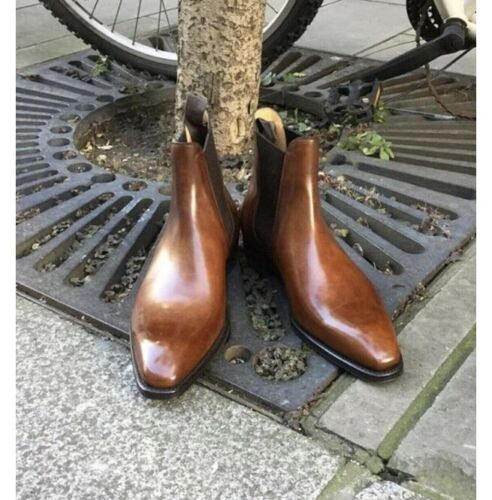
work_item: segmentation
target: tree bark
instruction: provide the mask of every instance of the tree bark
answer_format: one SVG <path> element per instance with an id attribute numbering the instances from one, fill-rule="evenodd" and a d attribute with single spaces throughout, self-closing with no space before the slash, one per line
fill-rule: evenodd
<path id="1" fill-rule="evenodd" d="M 176 101 L 176 113 L 177 135 L 181 133 L 182 113 L 186 95 L 191 92 L 204 95 L 209 101 L 209 114 L 219 157 L 241 155 L 246 154 L 251 146 L 254 116 L 258 102 L 261 67 L 262 34 L 265 12 L 265 0 L 179 0 L 178 27 L 179 38 Z"/>

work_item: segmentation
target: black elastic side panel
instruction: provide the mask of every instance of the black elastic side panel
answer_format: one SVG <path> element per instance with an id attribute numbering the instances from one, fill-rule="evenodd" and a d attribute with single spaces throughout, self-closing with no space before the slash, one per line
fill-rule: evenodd
<path id="1" fill-rule="evenodd" d="M 297 138 L 302 137 L 302 134 L 300 134 L 291 129 L 286 127 L 285 129 L 287 142 L 287 146 L 291 141 Z"/>
<path id="2" fill-rule="evenodd" d="M 284 158 L 284 153 L 276 147 L 261 133 L 257 132 L 256 136 L 257 142 L 258 158 L 257 177 L 259 200 L 254 222 L 257 234 L 262 241 L 268 246 L 271 239 L 275 218 Z"/>

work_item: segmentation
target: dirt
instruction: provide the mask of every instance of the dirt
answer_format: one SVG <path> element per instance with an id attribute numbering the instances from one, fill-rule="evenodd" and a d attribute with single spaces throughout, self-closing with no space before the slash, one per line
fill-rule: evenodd
<path id="1" fill-rule="evenodd" d="M 64 183 L 67 177 L 60 177 L 52 181 L 41 183 L 36 186 L 32 188 L 21 189 L 16 192 L 16 201 L 20 200 L 25 196 L 38 192 L 42 191 L 42 190 L 53 186 L 54 185 Z"/>
<path id="2" fill-rule="evenodd" d="M 113 173 L 169 184 L 171 179 L 170 147 L 173 139 L 174 127 L 174 102 L 164 102 L 159 105 L 146 108 L 136 108 L 103 122 L 94 123 L 82 141 L 81 153 L 91 162 Z M 305 135 L 320 135 L 321 161 L 333 146 L 335 137 L 332 132 L 325 128 L 320 130 L 316 129 L 314 116 L 300 111 L 292 110 L 287 111 L 278 108 L 287 126 Z M 252 171 L 252 155 L 246 155 L 242 157 L 224 158 L 221 163 L 225 183 L 240 183 L 239 188 L 246 189 Z"/>
<path id="3" fill-rule="evenodd" d="M 141 248 L 136 251 L 136 253 L 127 260 L 125 264 L 125 269 L 123 274 L 118 282 L 111 285 L 108 290 L 105 291 L 103 295 L 103 301 L 110 303 L 119 303 L 129 294 L 138 278 L 147 258 L 147 252 L 145 248 Z"/>
<path id="4" fill-rule="evenodd" d="M 275 303 L 275 296 L 276 290 L 273 289 L 268 279 L 260 274 L 250 266 L 245 255 L 241 252 L 238 256 L 241 272 L 244 292 L 245 290 L 247 308 L 253 328 L 259 337 L 268 342 L 279 340 L 285 335 L 285 331 Z"/>
<path id="5" fill-rule="evenodd" d="M 105 263 L 109 259 L 111 255 L 122 242 L 126 235 L 135 224 L 135 217 L 125 217 L 123 220 L 122 226 L 112 233 L 107 236 L 106 240 L 97 247 L 91 256 L 86 259 L 83 265 L 82 272 L 75 276 L 72 276 L 69 280 L 70 284 L 77 287 L 82 286 L 91 279 L 91 276 L 97 273 L 97 272 Z"/>
<path id="6" fill-rule="evenodd" d="M 276 381 L 287 381 L 301 376 L 307 370 L 307 355 L 303 352 L 284 345 L 278 345 L 263 349 L 256 354 L 253 362 L 255 371 L 259 376 Z"/>
<path id="7" fill-rule="evenodd" d="M 49 204 L 42 203 L 16 214 L 16 225 L 22 223 L 39 214 L 43 211 L 60 204 L 69 199 L 73 198 L 77 196 L 82 192 L 86 190 L 81 187 L 77 188 L 74 188 L 70 190 L 68 198 L 65 195 L 64 197 L 58 196 L 52 197 Z M 38 205 L 45 205 L 42 207 Z"/>
<path id="8" fill-rule="evenodd" d="M 138 108 L 119 115 L 110 120 L 93 124 L 89 132 L 83 141 L 84 145 L 81 149 L 82 154 L 90 161 L 113 173 L 126 175 L 132 177 L 166 183 L 170 183 L 171 179 L 170 148 L 174 130 L 174 103 L 164 102 L 160 105 L 149 108 Z"/>
<path id="9" fill-rule="evenodd" d="M 92 211 L 106 202 L 114 196 L 110 193 L 104 193 L 96 198 L 93 202 L 77 210 L 74 214 L 67 217 L 61 221 L 51 226 L 46 233 L 35 240 L 29 248 L 25 249 L 21 256 L 22 257 L 26 256 L 37 250 L 42 246 L 59 234 L 65 231 L 70 227 L 78 220 L 84 217 Z"/>
<path id="10" fill-rule="evenodd" d="M 384 215 L 393 218 L 394 216 L 385 206 L 380 200 L 381 195 L 375 187 L 359 191 L 354 189 L 354 185 L 344 176 L 331 176 L 323 172 L 319 172 L 319 182 L 321 194 L 326 198 L 328 197 L 326 190 L 332 189 L 371 208 Z M 449 215 L 435 207 L 430 206 L 424 203 L 417 203 L 410 206 L 422 212 L 424 216 L 420 224 L 412 223 L 408 220 L 398 219 L 398 221 L 425 235 L 449 237 L 449 230 L 446 225 L 446 221 L 450 219 Z M 357 222 L 366 227 L 370 227 L 368 220 L 364 217 L 358 217 Z"/>
<path id="11" fill-rule="evenodd" d="M 68 259 L 86 240 L 90 239 L 97 234 L 100 229 L 106 224 L 120 211 L 122 207 L 114 206 L 110 208 L 110 209 L 103 220 L 98 224 L 93 223 L 82 229 L 76 232 L 70 245 L 59 255 L 53 259 L 43 264 L 39 269 L 42 272 L 50 272 L 56 269 Z"/>

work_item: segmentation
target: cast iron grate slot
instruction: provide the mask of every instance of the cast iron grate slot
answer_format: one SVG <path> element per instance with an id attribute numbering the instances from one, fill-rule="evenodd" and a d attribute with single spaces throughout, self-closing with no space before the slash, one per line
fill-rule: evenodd
<path id="1" fill-rule="evenodd" d="M 70 85 L 67 83 L 63 83 L 59 81 L 42 77 L 39 83 L 42 83 L 51 87 L 60 89 L 71 93 L 78 94 L 82 96 L 90 97 L 94 97 L 95 93 L 84 88 L 77 87 L 76 85 Z"/>
<path id="2" fill-rule="evenodd" d="M 36 263 L 34 267 L 37 271 L 44 272 L 50 272 L 56 269 L 66 262 L 79 248 L 96 235 L 133 199 L 129 195 L 119 199 L 110 206 L 87 223 L 72 236 L 66 239 L 62 242 L 51 252 Z"/>
<path id="3" fill-rule="evenodd" d="M 41 152 L 40 151 L 40 150 L 36 148 L 28 148 L 24 149 L 19 149 L 16 151 L 16 155 L 17 157 L 21 156 L 30 155 L 34 155 Z"/>
<path id="4" fill-rule="evenodd" d="M 16 125 L 20 147 L 36 140 L 37 145 L 17 149 L 16 171 L 22 184 L 17 189 L 19 215 L 28 210 L 26 221 L 17 225 L 18 289 L 116 336 L 128 339 L 128 326 L 138 283 L 158 236 L 170 201 L 169 192 L 156 182 L 110 173 L 79 155 L 79 139 L 94 121 L 114 117 L 120 110 L 172 99 L 175 84 L 163 78 L 153 82 L 149 75 L 138 74 L 113 62 L 107 75 L 96 79 L 108 87 L 98 87 L 91 73 L 98 56 L 91 51 L 81 55 L 66 57 L 29 69 L 36 79 L 18 79 L 18 105 L 58 112 L 54 113 L 18 110 Z M 395 161 L 387 162 L 338 149 L 327 155 L 320 169 L 320 181 L 329 194 L 322 204 L 325 217 L 349 255 L 379 290 L 389 312 L 395 315 L 402 309 L 420 283 L 427 284 L 454 252 L 475 235 L 475 124 L 470 121 L 449 119 L 445 111 L 428 96 L 424 71 L 385 82 L 382 97 L 390 114 L 384 123 L 373 126 L 399 149 Z M 287 301 L 279 280 L 267 271 L 248 272 L 239 247 L 239 262 L 234 263 L 228 275 L 228 298 L 232 339 L 211 361 L 206 379 L 225 392 L 233 389 L 278 413 L 298 409 L 336 377 L 337 368 L 313 353 L 307 353 L 305 372 L 296 378 L 281 383 L 257 375 L 254 360 L 266 347 L 283 345 L 302 353 L 302 344 L 291 328 Z M 327 96 L 327 89 L 375 63 L 368 60 L 343 57 L 294 47 L 265 70 L 278 76 L 262 92 L 264 103 L 282 105 L 317 114 Z M 446 98 L 454 101 L 452 109 L 475 109 L 474 78 L 442 73 L 437 81 Z M 115 249 L 107 254 L 103 246 L 131 212 L 143 202 L 149 205 L 135 219 Z M 93 186 L 90 190 L 36 214 L 38 207 L 77 186 Z M 101 249 L 105 264 L 96 267 L 82 287 L 69 284 L 70 277 L 84 279 L 84 265 Z M 50 70 L 51 66 L 78 70 L 81 76 L 89 75 L 87 82 Z M 246 187 L 245 181 L 227 186 L 233 197 L 240 203 Z M 251 317 L 248 305 L 258 307 L 266 305 L 267 316 Z M 127 197 L 133 198 L 114 215 L 111 210 Z M 35 180 L 29 177 L 52 170 L 58 174 Z M 302 68 L 303 77 L 282 79 L 286 75 Z M 271 90 L 289 89 L 294 91 L 271 94 Z M 340 186 L 323 178 L 341 179 Z M 138 182 L 140 191 L 127 191 Z M 30 149 L 40 149 L 40 153 L 24 153 Z M 251 291 L 259 295 L 251 302 Z M 394 110 L 409 107 L 409 112 Z"/>
<path id="5" fill-rule="evenodd" d="M 84 286 L 106 263 L 112 254 L 124 240 L 126 236 L 133 228 L 139 219 L 150 206 L 153 200 L 145 199 L 139 202 L 109 233 L 102 243 L 98 244 L 89 254 L 67 277 L 67 281 L 70 285 L 78 287 Z"/>
<path id="6" fill-rule="evenodd" d="M 111 86 L 101 82 L 100 79 L 89 73 L 79 69 L 55 66 L 50 68 L 51 71 L 55 72 L 80 81 L 98 88 L 105 89 L 111 88 Z"/>
<path id="7" fill-rule="evenodd" d="M 23 127 L 17 127 L 16 129 L 16 133 L 18 136 L 24 134 L 32 134 L 36 133 L 36 134 L 40 133 L 42 130 L 38 128 L 30 127 L 21 128 Z M 40 136 L 36 135 L 36 137 L 39 137 Z"/>
<path id="8" fill-rule="evenodd" d="M 71 98 L 57 94 L 46 92 L 41 91 L 29 88 L 25 88 L 17 87 L 16 91 L 18 95 L 21 94 L 41 98 L 49 100 L 60 101 L 61 103 L 72 104 L 78 101 L 75 99 Z"/>
<path id="9" fill-rule="evenodd" d="M 59 109 L 50 108 L 41 106 L 31 106 L 20 104 L 16 105 L 16 110 L 24 112 L 42 113 L 48 115 L 53 115 L 59 112 Z"/>
<path id="10" fill-rule="evenodd" d="M 367 193 L 368 196 L 382 194 L 386 197 L 395 200 L 400 203 L 425 213 L 430 209 L 439 212 L 443 218 L 450 219 L 457 219 L 457 214 L 446 209 L 425 201 L 424 198 L 416 198 L 404 193 L 389 189 L 384 186 L 363 180 L 347 174 L 345 177 L 354 185 L 364 189 L 363 193 Z M 392 206 L 388 205 L 383 205 L 388 211 L 392 210 Z M 419 221 L 410 219 L 409 222 L 417 222 Z"/>
<path id="11" fill-rule="evenodd" d="M 17 117 L 22 118 L 20 119 L 27 122 L 31 121 L 34 123 L 38 123 L 41 121 L 46 121 L 52 118 L 52 116 L 47 114 L 33 113 L 17 113 Z"/>
<path id="12" fill-rule="evenodd" d="M 273 342 L 282 339 L 286 333 L 279 310 L 275 298 L 277 291 L 269 279 L 256 268 L 253 267 L 246 256 L 243 251 L 238 251 L 238 259 L 240 267 L 242 282 L 245 295 L 245 300 L 252 328 L 258 336 L 266 342 Z"/>
<path id="13" fill-rule="evenodd" d="M 28 127 L 32 126 L 34 129 L 34 127 L 38 127 L 46 125 L 46 121 L 40 121 L 20 120 L 16 120 L 16 126 L 21 127 Z"/>
<path id="14" fill-rule="evenodd" d="M 324 194 L 325 201 L 334 207 L 346 214 L 358 223 L 368 228 L 376 234 L 407 253 L 422 253 L 425 249 L 421 244 L 402 233 L 385 224 L 380 220 L 377 219 L 377 212 L 373 214 L 371 208 L 367 209 L 360 209 L 348 203 L 342 199 L 334 192 L 326 191 Z"/>
<path id="15" fill-rule="evenodd" d="M 169 208 L 169 202 L 161 202 L 158 207 L 130 250 L 113 275 L 104 289 L 101 295 L 102 300 L 107 303 L 120 303 L 124 301 L 132 291 L 134 285 L 138 280 L 147 258 L 157 241 L 164 225 Z"/>
<path id="16" fill-rule="evenodd" d="M 35 99 L 30 97 L 16 96 L 16 102 L 22 105 L 33 105 L 34 109 L 38 110 L 40 106 L 43 107 L 49 107 L 56 108 L 52 111 L 55 113 L 68 106 L 67 104 L 44 99 L 42 98 L 37 98 Z"/>
<path id="17" fill-rule="evenodd" d="M 439 192 L 448 194 L 470 200 L 476 199 L 476 191 L 467 187 L 448 183 L 427 177 L 423 177 L 400 171 L 395 171 L 372 164 L 366 163 L 359 163 L 357 166 L 358 169 L 365 172 L 369 172 L 380 176 L 398 180 Z"/>
<path id="18" fill-rule="evenodd" d="M 16 223 L 19 224 L 51 208 L 77 196 L 84 192 L 89 190 L 91 186 L 81 185 L 60 193 L 53 197 L 29 208 L 17 214 Z"/>
<path id="19" fill-rule="evenodd" d="M 32 134 L 26 133 L 22 133 L 18 131 L 16 133 L 16 148 L 20 142 L 21 144 L 23 140 L 24 141 L 36 141 L 39 139 L 39 135 Z"/>
<path id="20" fill-rule="evenodd" d="M 50 180 L 35 184 L 30 186 L 16 191 L 16 199 L 17 201 L 25 197 L 30 195 L 52 187 L 57 184 L 61 184 L 65 182 L 68 178 L 65 176 L 61 176 Z"/>
<path id="21" fill-rule="evenodd" d="M 17 176 L 44 169 L 45 168 L 50 167 L 50 164 L 46 163 L 34 163 L 16 169 L 16 176 Z"/>
<path id="22" fill-rule="evenodd" d="M 347 220 L 342 219 L 343 215 L 336 209 L 326 207 L 324 211 L 324 217 L 330 227 L 337 233 L 337 230 L 347 230 L 342 237 L 339 238 L 343 246 L 347 246 L 358 254 L 372 266 L 376 270 L 384 274 L 392 274 L 399 275 L 404 272 L 403 266 L 399 263 L 385 251 L 369 240 L 368 234 L 362 231 L 358 232 L 353 229 L 353 224 L 348 223 Z"/>
<path id="23" fill-rule="evenodd" d="M 18 177 L 17 177 L 16 181 L 16 185 L 19 186 L 38 180 L 49 177 L 59 174 L 58 170 L 48 170 L 43 172 L 35 173 L 35 174 Z"/>
<path id="24" fill-rule="evenodd" d="M 16 148 L 20 148 L 22 149 L 26 148 L 30 148 L 38 146 L 39 143 L 36 141 L 16 141 Z"/>
<path id="25" fill-rule="evenodd" d="M 25 257 L 38 250 L 44 245 L 68 229 L 77 221 L 85 217 L 95 209 L 104 204 L 114 196 L 114 194 L 108 192 L 100 195 L 71 213 L 66 217 L 60 220 L 47 228 L 42 230 L 27 240 L 17 246 L 17 259 Z"/>

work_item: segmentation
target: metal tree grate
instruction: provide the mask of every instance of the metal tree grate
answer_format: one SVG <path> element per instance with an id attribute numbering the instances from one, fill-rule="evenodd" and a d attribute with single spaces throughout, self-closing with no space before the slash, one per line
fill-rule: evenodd
<path id="1" fill-rule="evenodd" d="M 118 337 L 127 338 L 130 313 L 143 265 L 162 229 L 170 201 L 167 189 L 157 183 L 111 174 L 87 161 L 76 149 L 77 137 L 91 124 L 133 107 L 173 98 L 174 83 L 167 80 L 153 80 L 114 64 L 108 75 L 95 77 L 92 72 L 97 56 L 91 51 L 77 57 L 67 57 L 32 68 L 17 78 L 17 277 L 19 290 Z M 397 161 L 387 162 L 335 149 L 323 169 L 331 177 L 322 190 L 324 212 L 329 225 L 342 230 L 340 241 L 346 250 L 377 287 L 389 311 L 396 312 L 402 308 L 419 284 L 428 282 L 445 263 L 450 255 L 475 233 L 475 129 L 472 121 L 449 120 L 427 92 L 421 72 L 388 82 L 383 96 L 389 107 L 414 111 L 392 115 L 379 129 L 393 142 Z M 261 277 L 253 276 L 241 257 L 228 276 L 228 293 L 232 332 L 230 341 L 212 361 L 206 377 L 217 383 L 220 390 L 235 390 L 275 412 L 295 411 L 337 377 L 337 369 L 314 353 L 307 353 L 307 370 L 298 378 L 278 383 L 256 375 L 253 364 L 257 352 L 266 347 L 282 344 L 301 350 L 301 343 L 290 328 L 287 305 L 280 284 L 269 275 L 266 286 Z M 348 60 L 315 51 L 291 50 L 272 65 L 277 73 L 302 72 L 305 76 L 294 92 L 303 97 L 294 100 L 286 94 L 287 105 L 298 105 L 307 111 L 319 105 L 327 80 L 337 81 L 367 65 L 368 61 Z M 277 322 L 277 340 L 265 340 L 252 325 L 246 291 L 252 282 L 266 287 Z M 473 79 L 441 74 L 438 88 L 463 110 L 474 110 Z M 234 184 L 227 186 L 235 199 L 241 201 L 244 185 Z"/>

